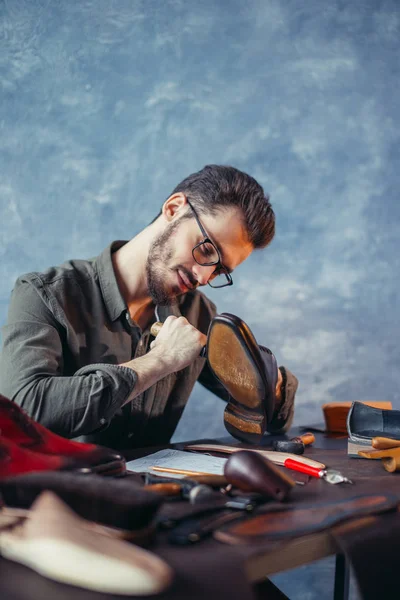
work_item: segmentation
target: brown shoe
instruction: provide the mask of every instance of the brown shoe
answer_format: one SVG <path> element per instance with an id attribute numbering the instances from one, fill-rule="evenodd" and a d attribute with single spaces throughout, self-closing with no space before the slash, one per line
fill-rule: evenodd
<path id="1" fill-rule="evenodd" d="M 247 443 L 256 444 L 260 442 L 268 424 L 271 420 L 274 412 L 276 401 L 276 387 L 278 379 L 278 369 L 275 357 L 269 349 L 264 347 L 259 347 L 249 327 L 237 316 L 227 313 L 223 313 L 213 318 L 208 331 L 207 346 L 207 359 L 211 370 L 229 393 L 230 398 L 224 412 L 224 424 L 229 433 L 236 438 Z"/>

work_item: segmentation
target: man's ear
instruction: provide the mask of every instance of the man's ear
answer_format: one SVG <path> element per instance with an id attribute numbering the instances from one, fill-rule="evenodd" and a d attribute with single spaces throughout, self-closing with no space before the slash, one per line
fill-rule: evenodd
<path id="1" fill-rule="evenodd" d="M 186 197 L 182 192 L 178 192 L 169 197 L 164 203 L 162 209 L 162 213 L 165 219 L 170 222 L 183 213 L 187 207 L 187 201 Z"/>

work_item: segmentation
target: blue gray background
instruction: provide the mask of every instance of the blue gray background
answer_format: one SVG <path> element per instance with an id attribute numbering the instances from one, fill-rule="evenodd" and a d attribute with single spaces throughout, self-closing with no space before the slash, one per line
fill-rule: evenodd
<path id="1" fill-rule="evenodd" d="M 234 273 L 234 288 L 209 292 L 221 311 L 233 312 L 248 322 L 259 342 L 268 346 L 299 378 L 296 425 L 322 420 L 321 404 L 332 400 L 385 399 L 400 409 L 398 243 L 400 164 L 399 138 L 400 76 L 400 6 L 398 0 L 306 0 L 220 0 L 67 0 L 0 0 L 0 326 L 5 321 L 10 292 L 17 275 L 69 259 L 94 256 L 114 239 L 129 239 L 151 220 L 178 181 L 208 163 L 231 164 L 254 175 L 269 193 L 277 216 L 277 237 L 267 250 L 257 252 Z M 223 435 L 223 404 L 199 387 L 194 392 L 174 439 Z M 287 593 L 304 600 L 331 596 L 325 575 L 331 572 L 333 562 L 325 561 L 313 570 L 296 570 L 297 577 L 278 579 Z"/>

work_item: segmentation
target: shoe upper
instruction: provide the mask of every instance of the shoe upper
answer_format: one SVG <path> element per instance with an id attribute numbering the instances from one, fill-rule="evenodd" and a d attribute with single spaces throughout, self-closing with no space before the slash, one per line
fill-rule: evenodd
<path id="1" fill-rule="evenodd" d="M 15 403 L 0 394 L 0 431 L 3 436 L 24 448 L 43 454 L 67 456 L 86 463 L 91 466 L 117 461 L 124 461 L 123 457 L 115 451 L 93 444 L 87 444 L 66 439 L 52 432 L 41 424 L 34 421 Z"/>

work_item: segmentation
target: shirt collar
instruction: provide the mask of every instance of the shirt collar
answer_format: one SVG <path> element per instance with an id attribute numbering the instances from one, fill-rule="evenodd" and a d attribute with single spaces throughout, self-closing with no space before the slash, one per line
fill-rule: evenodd
<path id="1" fill-rule="evenodd" d="M 96 265 L 101 289 L 107 311 L 109 316 L 112 321 L 116 321 L 127 308 L 126 304 L 119 289 L 113 267 L 112 258 L 113 253 L 127 243 L 127 241 L 114 241 L 96 258 Z"/>
<path id="2" fill-rule="evenodd" d="M 95 261 L 99 278 L 100 285 L 108 314 L 111 320 L 115 321 L 120 318 L 121 314 L 127 311 L 127 305 L 121 294 L 116 278 L 112 261 L 112 254 L 128 242 L 121 239 L 113 242 L 97 257 Z M 179 305 L 184 298 L 183 295 L 176 304 L 165 306 L 156 306 L 155 310 L 157 319 L 163 322 L 169 315 L 182 316 Z"/>

